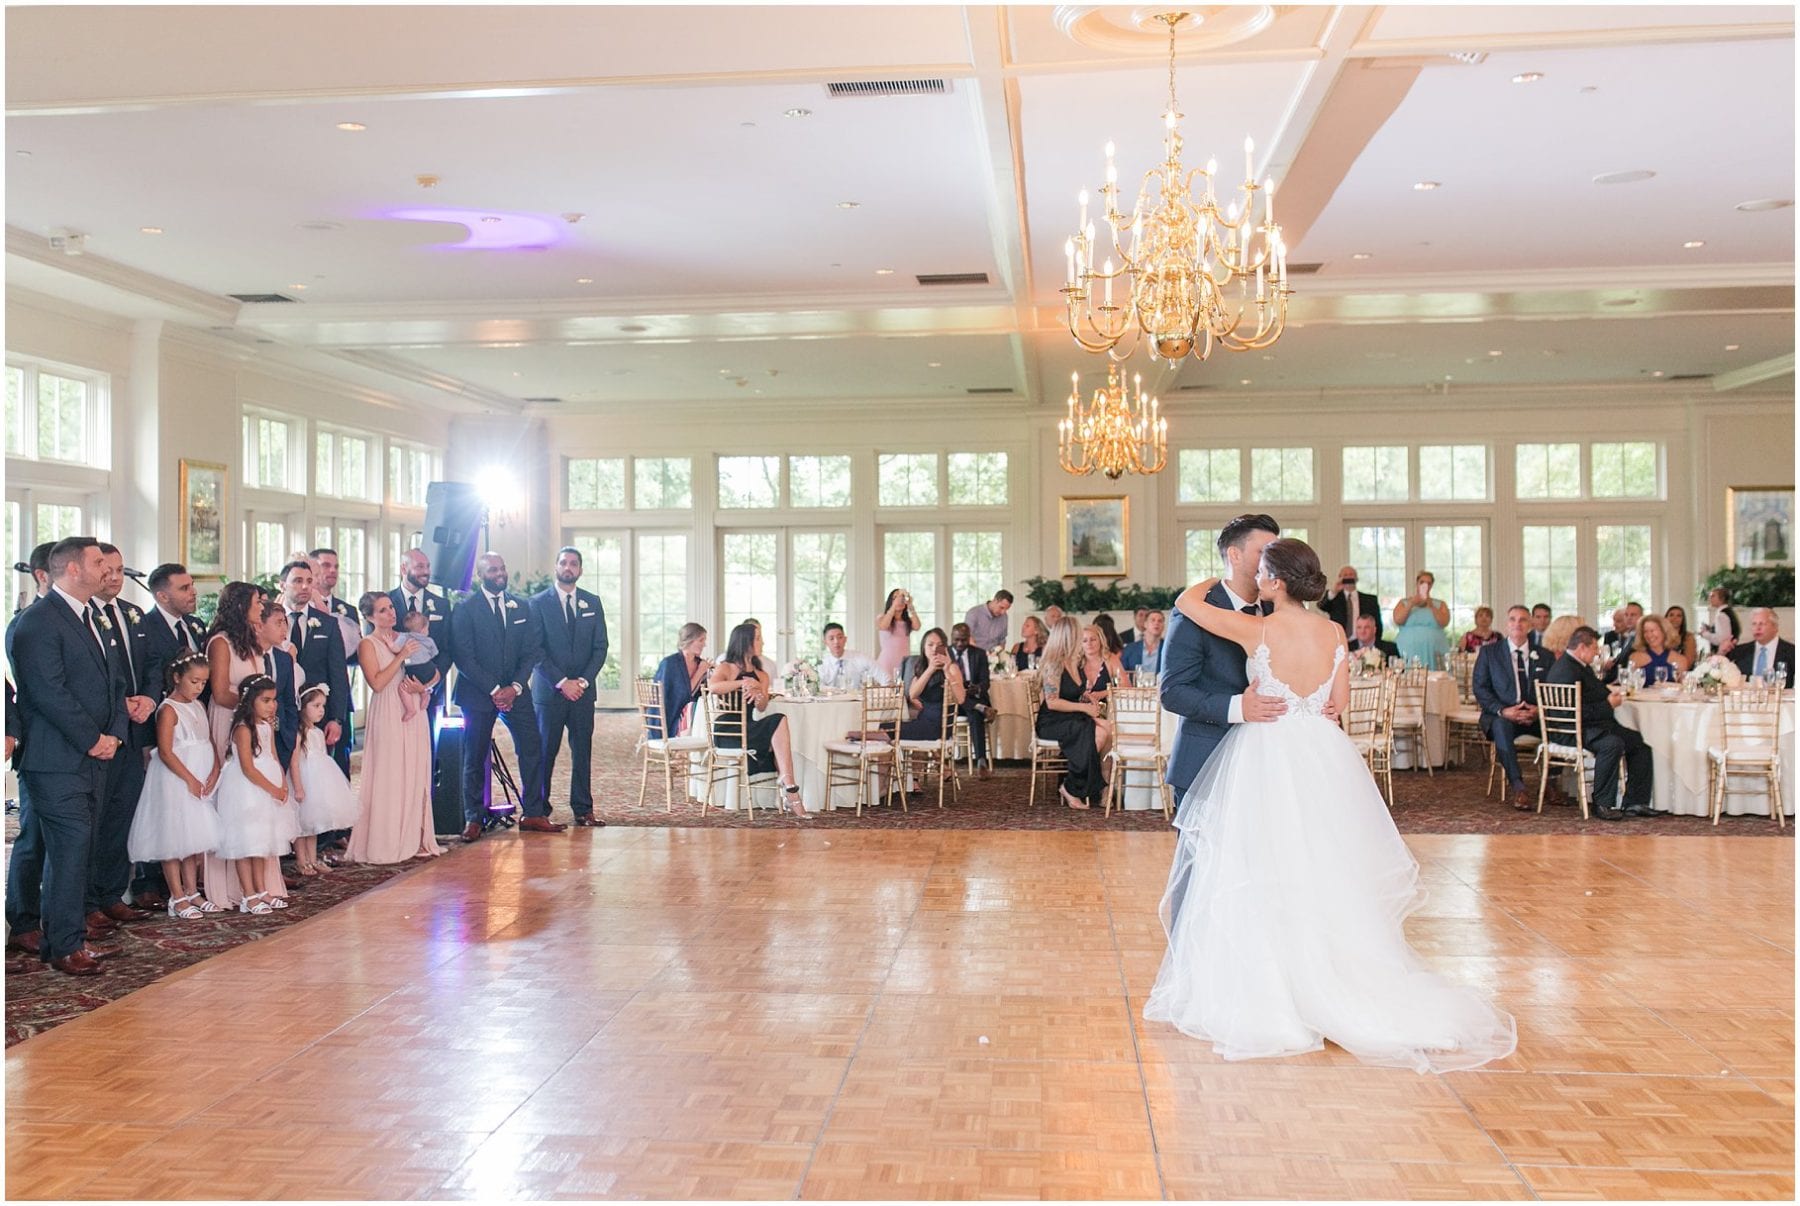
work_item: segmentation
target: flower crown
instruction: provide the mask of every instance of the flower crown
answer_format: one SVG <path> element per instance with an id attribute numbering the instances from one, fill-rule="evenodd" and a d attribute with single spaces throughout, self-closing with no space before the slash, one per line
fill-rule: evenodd
<path id="1" fill-rule="evenodd" d="M 329 697 L 330 689 L 328 684 L 320 683 L 304 687 L 300 692 L 299 699 L 303 703 L 309 696 L 317 694 Z"/>

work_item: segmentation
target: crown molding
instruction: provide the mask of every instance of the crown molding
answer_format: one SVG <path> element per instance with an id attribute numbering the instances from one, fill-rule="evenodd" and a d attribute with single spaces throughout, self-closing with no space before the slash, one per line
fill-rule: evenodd
<path id="1" fill-rule="evenodd" d="M 1352 53 L 1360 58 L 1425 55 L 1480 51 L 1487 53 L 1617 48 L 1649 45 L 1792 39 L 1796 31 L 1793 21 L 1737 24 L 1675 25 L 1540 32 L 1524 32 L 1474 35 L 1448 34 L 1429 37 L 1387 39 L 1369 38 L 1359 41 Z"/>
<path id="2" fill-rule="evenodd" d="M 1359 275 L 1353 278 L 1334 278 L 1327 274 L 1301 279 L 1295 294 L 1328 296 L 1380 293 L 1413 293 L 1590 292 L 1656 289 L 1785 287 L 1791 290 L 1796 284 L 1795 264 L 1757 262 L 1740 264 L 1676 264 L 1632 267 L 1535 269 L 1376 275 Z"/>
<path id="3" fill-rule="evenodd" d="M 6 290 L 6 303 L 41 311 L 74 321 L 116 332 L 130 333 L 137 319 L 98 309 L 88 305 L 26 287 L 8 283 Z"/>
<path id="4" fill-rule="evenodd" d="M 239 309 L 238 303 L 93 254 L 71 256 L 52 248 L 48 239 L 9 224 L 6 228 L 6 252 L 77 279 L 111 288 L 172 309 L 202 324 L 230 324 L 236 321 Z"/>
<path id="5" fill-rule="evenodd" d="M 322 357 L 381 374 L 430 392 L 430 400 L 421 404 L 427 409 L 454 401 L 462 415 L 472 416 L 484 413 L 518 417 L 526 412 L 525 404 L 508 395 L 486 389 L 450 375 L 438 373 L 411 362 L 379 353 L 353 350 L 315 352 Z"/>

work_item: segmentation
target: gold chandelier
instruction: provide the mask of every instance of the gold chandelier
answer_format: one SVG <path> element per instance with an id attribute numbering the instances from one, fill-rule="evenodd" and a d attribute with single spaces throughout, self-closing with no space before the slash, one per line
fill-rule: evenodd
<path id="1" fill-rule="evenodd" d="M 1163 470 L 1167 460 L 1166 441 L 1167 421 L 1161 417 L 1157 398 L 1144 398 L 1141 375 L 1135 376 L 1133 396 L 1129 400 L 1116 363 L 1108 362 L 1108 385 L 1094 391 L 1090 405 L 1081 406 L 1079 373 L 1073 373 L 1067 417 L 1059 421 L 1059 451 L 1061 468 L 1072 475 L 1085 476 L 1098 471 L 1114 481 L 1127 472 L 1149 475 Z"/>
<path id="2" fill-rule="evenodd" d="M 1273 181 L 1258 186 L 1253 177 L 1253 141 L 1245 139 L 1246 176 L 1241 207 L 1235 199 L 1223 214 L 1214 193 L 1215 160 L 1190 172 L 1183 168 L 1175 85 L 1176 28 L 1192 14 L 1177 10 L 1154 16 L 1169 28 L 1169 84 L 1164 163 L 1145 173 L 1132 213 L 1120 213 L 1113 143 L 1106 143 L 1106 184 L 1099 190 L 1112 253 L 1096 267 L 1096 228 L 1088 219 L 1086 190 L 1079 193 L 1080 225 L 1066 245 L 1067 282 L 1064 288 L 1068 327 L 1076 342 L 1087 351 L 1128 359 L 1140 334 L 1148 337 L 1153 356 L 1173 361 L 1189 355 L 1204 361 L 1218 344 L 1236 352 L 1272 346 L 1284 329 L 1291 290 L 1287 278 L 1286 249 L 1273 216 Z M 1262 224 L 1253 221 L 1258 192 L 1263 193 Z M 1114 303 L 1115 281 L 1121 286 L 1123 306 Z M 1204 183 L 1203 195 L 1195 195 L 1196 176 Z"/>

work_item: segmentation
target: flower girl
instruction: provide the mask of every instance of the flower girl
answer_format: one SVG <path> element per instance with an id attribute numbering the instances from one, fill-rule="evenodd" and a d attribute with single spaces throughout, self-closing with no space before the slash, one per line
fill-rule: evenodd
<path id="1" fill-rule="evenodd" d="M 199 856 L 215 848 L 219 838 L 219 821 L 212 796 L 220 774 L 207 716 L 199 696 L 207 683 L 209 671 L 205 655 L 192 651 L 175 658 L 164 671 L 167 694 L 156 714 L 157 755 L 151 762 L 128 836 L 128 853 L 134 862 L 161 862 L 169 889 L 168 916 L 194 920 L 219 908 L 203 897 L 197 885 Z"/>
<path id="2" fill-rule="evenodd" d="M 300 733 L 290 765 L 291 800 L 296 810 L 300 832 L 294 846 L 299 873 L 310 878 L 327 870 L 316 858 L 317 834 L 351 828 L 359 818 L 360 804 L 326 746 L 322 725 L 329 687 L 323 683 L 306 687 L 300 694 Z"/>
<path id="3" fill-rule="evenodd" d="M 286 906 L 285 900 L 271 899 L 270 869 L 301 831 L 295 811 L 289 804 L 284 775 L 275 749 L 273 723 L 278 709 L 275 681 L 265 675 L 255 674 L 245 678 L 239 688 L 240 698 L 231 720 L 230 747 L 216 793 L 221 832 L 216 854 L 222 858 L 238 860 L 237 871 L 244 898 L 239 905 L 241 913 L 265 914 Z"/>

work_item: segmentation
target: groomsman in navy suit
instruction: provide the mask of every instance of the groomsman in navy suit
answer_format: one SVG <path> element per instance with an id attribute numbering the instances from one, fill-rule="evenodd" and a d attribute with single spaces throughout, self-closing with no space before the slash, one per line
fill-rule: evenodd
<path id="1" fill-rule="evenodd" d="M 41 957 L 59 972 L 83 976 L 99 974 L 104 955 L 87 946 L 84 904 L 92 843 L 111 780 L 110 765 L 125 744 L 129 722 L 124 687 L 91 601 L 103 584 L 105 571 L 98 542 L 88 536 L 59 541 L 48 557 L 51 593 L 21 614 L 16 631 L 14 668 L 24 729 L 20 743 L 21 775 L 42 834 L 44 850 Z"/>
<path id="2" fill-rule="evenodd" d="M 22 774 L 18 777 L 20 830 L 12 846 L 6 874 L 5 915 L 8 930 L 7 949 L 38 955 L 41 947 L 40 900 L 44 853 L 42 835 L 30 803 L 29 785 Z M 46 542 L 33 549 L 29 561 L 36 592 L 14 615 L 4 632 L 4 646 L 9 665 L 16 666 L 14 658 L 14 636 L 19 622 L 25 611 L 45 597 L 51 586 L 47 565 L 49 553 L 55 542 Z M 21 719 L 19 737 L 23 739 L 23 724 Z"/>
<path id="3" fill-rule="evenodd" d="M 151 656 L 144 612 L 118 598 L 124 582 L 122 551 L 110 544 L 101 543 L 103 582 L 93 601 L 103 636 L 108 637 L 114 672 L 121 680 L 130 724 L 125 745 L 109 767 L 109 784 L 90 854 L 86 925 L 100 931 L 148 915 L 123 901 L 132 875 L 126 841 L 145 779 L 148 753 L 156 746 L 152 715 L 161 691 L 151 691 L 147 684 L 152 676 L 160 678 L 161 668 Z"/>
<path id="4" fill-rule="evenodd" d="M 440 677 L 430 696 L 431 727 L 434 735 L 445 698 L 445 686 L 452 663 L 451 636 L 451 606 L 442 589 L 430 583 L 430 563 L 428 555 L 421 549 L 410 549 L 403 554 L 401 562 L 402 582 L 388 594 L 395 610 L 396 628 L 403 628 L 408 613 L 423 612 L 428 620 L 428 636 L 436 643 L 438 654 L 435 663 Z"/>
<path id="5" fill-rule="evenodd" d="M 507 591 L 509 577 L 505 561 L 492 551 L 477 558 L 478 588 L 455 608 L 450 620 L 452 659 L 458 672 L 455 699 L 465 718 L 462 755 L 465 843 L 481 837 L 494 722 L 503 717 L 513 737 L 524 816 L 518 828 L 532 832 L 562 832 L 568 826 L 550 820 L 540 761 L 540 737 L 531 695 L 524 689 L 540 656 L 539 633 L 526 603 Z"/>
<path id="6" fill-rule="evenodd" d="M 591 786 L 591 756 L 595 714 L 594 687 L 607 657 L 608 641 L 605 616 L 599 597 L 576 586 L 584 569 L 581 551 L 566 546 L 558 552 L 554 584 L 530 599 L 530 608 L 537 627 L 543 657 L 531 674 L 531 692 L 541 738 L 541 771 L 547 792 L 566 728 L 572 761 L 570 800 L 575 826 L 603 827 L 605 822 L 595 815 Z"/>
<path id="7" fill-rule="evenodd" d="M 349 739 L 349 685 L 343 637 L 335 616 L 312 604 L 313 572 L 310 562 L 297 560 L 283 567 L 280 578 L 282 594 L 279 601 L 289 627 L 289 640 L 295 650 L 295 660 L 304 672 L 306 685 L 324 683 L 328 688 L 325 713 L 324 734 L 327 746 L 335 752 L 340 742 L 347 746 Z"/>
<path id="8" fill-rule="evenodd" d="M 308 555 L 314 566 L 314 589 L 312 595 L 312 605 L 330 615 L 337 622 L 344 647 L 347 686 L 349 670 L 357 665 L 356 653 L 362 637 L 361 617 L 356 607 L 335 595 L 339 579 L 339 557 L 335 550 L 322 547 L 311 551 Z M 333 757 L 347 778 L 350 773 L 350 758 L 354 736 L 354 700 L 347 689 L 343 703 L 345 719 L 342 738 L 333 751 Z"/>
<path id="9" fill-rule="evenodd" d="M 144 627 L 148 654 L 157 670 L 153 680 L 144 684 L 159 703 L 165 695 L 161 679 L 162 669 L 185 652 L 205 653 L 207 636 L 205 626 L 193 617 L 198 601 L 194 580 L 182 564 L 166 563 L 153 569 L 145 581 L 155 600 L 155 607 L 144 614 Z"/>

